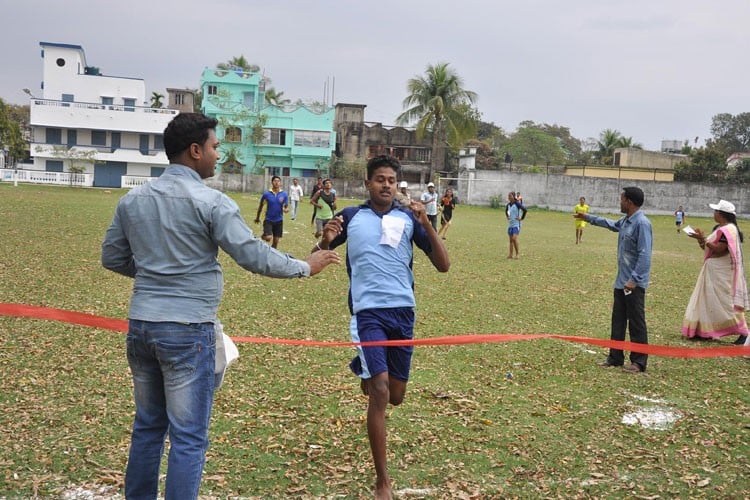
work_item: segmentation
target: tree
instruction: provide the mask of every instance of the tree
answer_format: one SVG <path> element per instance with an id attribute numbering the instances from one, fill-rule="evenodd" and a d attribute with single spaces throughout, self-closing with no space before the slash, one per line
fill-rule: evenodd
<path id="1" fill-rule="evenodd" d="M 514 163 L 533 165 L 562 165 L 565 161 L 565 153 L 558 140 L 554 137 L 534 127 L 520 127 L 516 132 L 512 134 L 508 142 L 502 145 L 504 150 L 512 155 Z"/>
<path id="2" fill-rule="evenodd" d="M 199 113 L 202 109 L 203 93 L 202 89 L 195 89 L 194 92 L 194 104 L 193 108 L 194 112 Z"/>
<path id="3" fill-rule="evenodd" d="M 485 142 L 495 149 L 498 149 L 502 143 L 507 142 L 508 138 L 504 130 L 492 122 L 485 122 L 480 120 L 477 126 L 476 138 L 480 141 Z"/>
<path id="4" fill-rule="evenodd" d="M 95 160 L 99 151 L 93 150 L 82 150 L 75 147 L 68 147 L 64 145 L 54 145 L 47 148 L 44 146 L 37 146 L 34 150 L 38 153 L 48 153 L 53 157 L 61 159 L 65 163 L 67 163 L 67 171 L 72 174 L 77 174 L 84 173 L 88 167 L 92 167 L 100 160 Z M 73 176 L 69 176 L 70 185 L 73 185 Z"/>
<path id="5" fill-rule="evenodd" d="M 466 146 L 476 148 L 475 167 L 479 170 L 499 170 L 502 164 L 501 159 L 497 156 L 496 151 L 492 149 L 491 145 L 486 142 L 476 139 L 471 139 L 467 141 Z"/>
<path id="6" fill-rule="evenodd" d="M 286 105 L 291 103 L 290 99 L 283 98 L 284 92 L 282 91 L 277 91 L 272 87 L 268 87 L 265 92 L 265 101 L 269 104 L 273 105 L 280 106 Z"/>
<path id="7" fill-rule="evenodd" d="M 21 124 L 14 118 L 15 112 L 12 106 L 7 104 L 0 98 L 0 154 L 7 149 L 10 157 L 17 160 L 24 157 L 25 145 L 21 129 Z"/>
<path id="8" fill-rule="evenodd" d="M 601 132 L 597 144 L 598 151 L 595 152 L 595 157 L 601 164 L 608 165 L 612 165 L 613 163 L 614 151 L 618 146 L 622 137 L 621 133 L 617 130 L 610 129 L 606 129 Z"/>
<path id="9" fill-rule="evenodd" d="M 456 144 L 470 124 L 459 106 L 463 104 L 475 104 L 478 94 L 463 88 L 463 81 L 455 71 L 450 68 L 448 63 L 439 63 L 435 65 L 428 65 L 423 76 L 416 76 L 407 82 L 408 94 L 402 104 L 405 109 L 397 118 L 397 124 L 406 125 L 416 122 L 417 137 L 422 139 L 428 131 L 432 133 L 432 162 L 429 177 L 432 178 L 432 170 L 443 171 L 445 164 L 445 145 Z"/>
<path id="10" fill-rule="evenodd" d="M 152 91 L 151 102 L 151 108 L 161 108 L 163 107 L 162 100 L 165 96 L 155 91 L 153 93 Z"/>
<path id="11" fill-rule="evenodd" d="M 642 144 L 635 142 L 632 137 L 624 137 L 624 136 L 619 139 L 617 146 L 619 148 L 626 148 L 643 149 Z"/>
<path id="12" fill-rule="evenodd" d="M 227 70 L 236 70 L 238 69 L 244 72 L 256 73 L 260 72 L 260 68 L 257 64 L 249 63 L 243 55 L 239 56 L 235 56 L 226 62 L 217 64 L 217 68 Z"/>
<path id="13" fill-rule="evenodd" d="M 713 138 L 707 141 L 707 147 L 716 149 L 726 157 L 736 152 L 745 152 L 750 151 L 750 111 L 736 115 L 725 113 L 717 114 L 712 118 L 711 131 Z"/>
<path id="14" fill-rule="evenodd" d="M 541 124 L 537 124 L 530 120 L 526 120 L 519 123 L 519 128 L 535 128 L 548 135 L 557 139 L 563 152 L 565 159 L 565 163 L 573 164 L 574 163 L 581 163 L 583 157 L 582 144 L 580 140 L 572 136 L 568 127 L 560 126 L 556 124 L 551 125 L 546 123 Z"/>
<path id="15" fill-rule="evenodd" d="M 728 182 L 736 184 L 750 184 L 750 159 L 744 159 L 734 168 L 729 170 L 728 178 Z"/>
<path id="16" fill-rule="evenodd" d="M 702 148 L 694 149 L 691 153 L 688 161 L 684 161 L 675 165 L 675 180 L 680 181 L 703 182 L 723 182 L 726 180 L 727 168 L 724 156 L 721 152 L 716 149 L 706 147 Z"/>
<path id="17" fill-rule="evenodd" d="M 367 171 L 366 166 L 366 161 L 361 158 L 357 158 L 349 160 L 345 160 L 341 158 L 334 157 L 330 163 L 330 167 L 329 168 L 331 176 L 337 179 L 354 180 L 354 181 L 366 179 L 366 175 Z"/>

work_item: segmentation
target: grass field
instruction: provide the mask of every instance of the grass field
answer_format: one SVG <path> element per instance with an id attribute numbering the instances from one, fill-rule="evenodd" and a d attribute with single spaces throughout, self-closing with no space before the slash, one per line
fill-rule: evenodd
<path id="1" fill-rule="evenodd" d="M 638 376 L 596 366 L 605 356 L 604 349 L 552 339 L 517 342 L 417 348 L 405 404 L 389 411 L 389 464 L 397 493 L 410 498 L 747 498 L 750 490 L 750 361 L 742 358 L 682 359 L 650 356 L 648 372 Z M 240 344 L 240 357 L 216 397 L 202 495 L 209 497 L 308 498 L 315 497 L 368 498 L 374 480 L 364 423 L 366 402 L 347 366 L 353 349 Z M 121 486 L 134 407 L 122 333 L 52 322 L 0 316 L 0 498 L 57 497 L 73 487 Z M 616 266 L 616 233 L 587 226 L 582 245 L 576 246 L 571 214 L 531 209 L 523 225 L 520 260 L 508 260 L 504 213 L 487 208 L 459 206 L 446 243 L 453 263 L 449 274 L 436 273 L 423 253 L 415 257 L 418 338 L 485 333 L 543 333 L 608 338 L 612 288 Z M 46 306 L 126 319 L 132 281 L 104 270 L 99 263 L 100 244 L 122 191 L 0 185 L 0 302 Z M 344 264 L 307 280 L 274 280 L 249 274 L 222 254 L 226 286 L 220 316 L 229 335 L 348 341 L 347 278 Z M 703 258 L 696 243 L 674 229 L 672 217 L 654 216 L 652 283 L 647 292 L 646 313 L 651 343 L 703 349 L 731 343 L 735 337 L 695 344 L 682 339 L 678 329 Z M 310 206 L 304 204 L 297 222 L 287 221 L 280 249 L 304 257 L 314 243 L 309 222 Z M 622 422 L 637 411 L 676 416 L 677 421 L 661 429 Z M 258 196 L 232 195 L 250 222 L 257 208 Z M 712 222 L 687 216 L 689 225 L 710 230 Z M 741 221 L 741 229 L 750 237 L 750 222 Z M 580 195 L 571 192 L 571 210 Z"/>

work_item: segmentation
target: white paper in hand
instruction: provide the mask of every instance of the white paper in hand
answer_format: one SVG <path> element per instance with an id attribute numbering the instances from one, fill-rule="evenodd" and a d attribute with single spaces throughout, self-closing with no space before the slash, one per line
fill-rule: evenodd
<path id="1" fill-rule="evenodd" d="M 695 234 L 695 231 L 689 224 L 682 229 L 686 234 L 690 235 Z"/>

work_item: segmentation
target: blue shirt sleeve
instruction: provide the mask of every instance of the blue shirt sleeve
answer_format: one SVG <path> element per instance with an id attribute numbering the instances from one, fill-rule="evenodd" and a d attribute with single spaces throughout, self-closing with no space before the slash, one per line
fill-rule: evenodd
<path id="1" fill-rule="evenodd" d="M 638 286 L 645 288 L 648 286 L 651 264 L 651 259 L 653 240 L 651 225 L 639 220 L 636 226 L 636 260 L 630 280 Z"/>

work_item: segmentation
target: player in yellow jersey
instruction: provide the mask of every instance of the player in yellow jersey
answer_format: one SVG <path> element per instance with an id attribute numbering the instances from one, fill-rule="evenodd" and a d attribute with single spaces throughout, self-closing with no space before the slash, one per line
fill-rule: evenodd
<path id="1" fill-rule="evenodd" d="M 584 219 L 575 219 L 576 239 L 576 244 L 579 244 L 582 240 L 582 236 L 583 230 L 587 223 Z M 589 206 L 586 202 L 585 197 L 580 197 L 579 202 L 574 208 L 574 214 L 581 213 L 589 213 Z"/>

